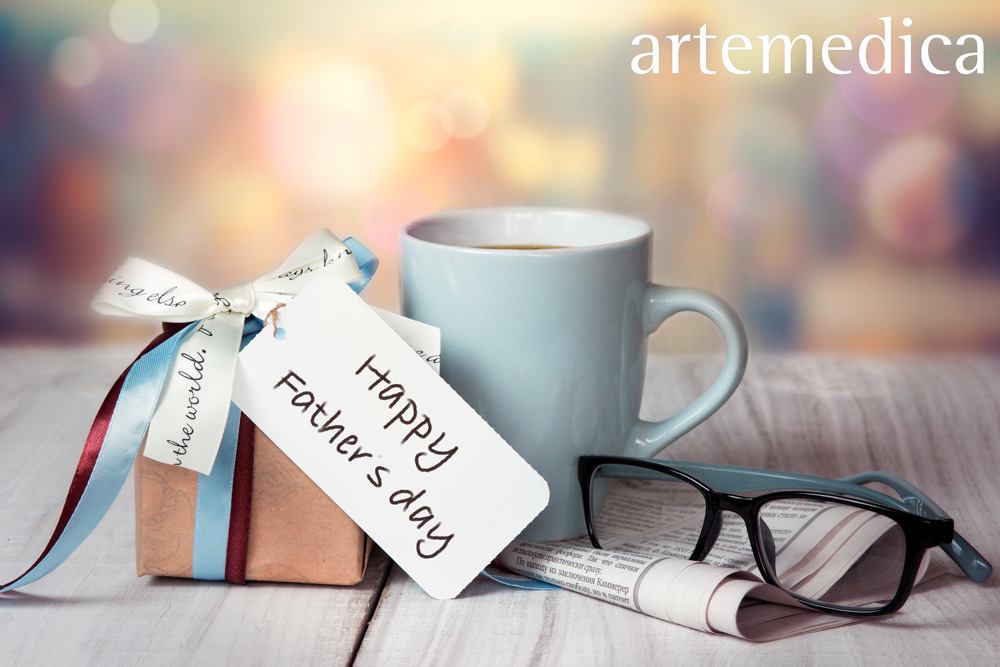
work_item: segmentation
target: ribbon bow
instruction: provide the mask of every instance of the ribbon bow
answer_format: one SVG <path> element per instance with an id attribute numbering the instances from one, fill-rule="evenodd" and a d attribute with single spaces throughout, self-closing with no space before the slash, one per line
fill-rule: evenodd
<path id="1" fill-rule="evenodd" d="M 253 315 L 262 320 L 296 295 L 320 272 L 332 274 L 351 284 L 365 279 L 349 247 L 327 230 L 321 230 L 307 239 L 273 272 L 248 283 L 213 293 L 177 274 L 142 259 L 129 258 L 103 286 L 93 300 L 92 306 L 101 314 L 159 320 L 163 322 L 194 322 L 190 331 L 177 348 L 171 369 L 148 431 L 145 455 L 160 462 L 182 466 L 207 475 L 211 472 L 228 418 L 235 369 L 246 316 Z"/>
<path id="2" fill-rule="evenodd" d="M 372 253 L 352 237 L 342 241 L 324 229 L 309 238 L 273 273 L 242 286 L 213 294 L 181 276 L 143 260 L 131 258 L 103 285 L 92 305 L 101 313 L 192 324 L 165 328 L 120 375 L 101 404 L 86 439 L 56 525 L 46 546 L 32 565 L 14 580 L 0 583 L 0 594 L 40 579 L 64 562 L 101 521 L 126 479 L 139 450 L 143 434 L 147 434 L 147 456 L 160 451 L 159 460 L 204 471 L 199 479 L 192 566 L 192 577 L 244 582 L 248 534 L 254 426 L 230 401 L 237 356 L 241 343 L 249 342 L 261 328 L 259 320 L 244 318 L 252 314 L 263 320 L 275 307 L 298 294 L 318 271 L 329 271 L 345 280 L 359 293 L 371 278 L 379 262 Z"/>

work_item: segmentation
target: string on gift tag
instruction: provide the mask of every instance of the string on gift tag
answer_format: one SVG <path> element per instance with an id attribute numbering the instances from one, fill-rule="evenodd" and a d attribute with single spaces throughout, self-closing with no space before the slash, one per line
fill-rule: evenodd
<path id="1" fill-rule="evenodd" d="M 268 312 L 263 321 L 265 328 L 270 320 L 273 327 L 273 338 L 284 338 L 284 330 L 278 326 L 278 317 L 280 309 L 287 305 L 283 302 L 279 302 Z"/>

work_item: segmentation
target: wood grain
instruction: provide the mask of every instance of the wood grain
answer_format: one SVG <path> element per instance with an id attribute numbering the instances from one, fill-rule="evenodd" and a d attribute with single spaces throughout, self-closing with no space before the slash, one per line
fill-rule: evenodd
<path id="1" fill-rule="evenodd" d="M 754 358 L 743 386 L 718 414 L 668 450 L 668 457 L 782 469 L 834 476 L 880 468 L 897 472 L 927 491 L 955 516 L 959 530 L 996 563 L 1000 564 L 1000 527 L 996 519 L 1000 498 L 1000 360 L 979 358 L 921 359 L 917 358 L 873 359 L 803 356 Z M 511 590 L 485 580 L 477 580 L 460 598 L 443 604 L 429 598 L 398 570 L 391 575 L 357 659 L 360 665 L 495 664 L 594 665 L 695 664 L 849 664 L 894 661 L 904 664 L 996 664 L 1000 658 L 999 610 L 996 578 L 983 587 L 954 576 L 944 576 L 915 591 L 905 609 L 890 618 L 759 645 L 732 638 L 699 633 L 565 591 L 541 592 Z M 656 418 L 682 406 L 714 377 L 718 365 L 711 359 L 657 360 L 649 366 L 644 417 Z"/>
<path id="2" fill-rule="evenodd" d="M 942 577 L 917 590 L 902 612 L 888 619 L 761 645 L 692 631 L 565 591 L 525 592 L 478 579 L 456 601 L 431 600 L 395 567 L 382 590 L 389 564 L 377 553 L 364 583 L 353 588 L 268 584 L 235 585 L 135 576 L 131 483 L 127 483 L 105 521 L 61 569 L 20 593 L 0 596 L 0 664 L 257 664 L 346 663 L 356 651 L 359 665 L 506 664 L 852 664 L 891 660 L 907 664 L 996 664 L 1000 659 L 997 583 L 979 587 L 955 576 Z M 835 475 L 875 468 L 891 469 L 921 486 L 955 516 L 959 530 L 995 562 L 1000 560 L 1000 360 L 979 357 L 870 359 L 806 356 L 753 358 L 745 383 L 718 415 L 667 450 L 671 457 Z M 13 574 L 35 557 L 53 525 L 83 438 L 104 391 L 128 359 L 131 347 L 77 351 L 0 349 L 6 393 L 0 399 L 0 577 Z M 686 358 L 651 362 L 643 416 L 654 419 L 680 407 L 713 379 L 718 364 L 714 359 Z M 366 620 L 376 600 L 378 604 L 366 633 Z"/>
<path id="3" fill-rule="evenodd" d="M 381 554 L 374 555 L 364 582 L 355 588 L 253 583 L 246 586 L 165 578 L 135 577 L 133 494 L 130 480 L 100 526 L 64 565 L 48 577 L 17 592 L 0 595 L 0 664 L 46 665 L 51 664 L 290 664 L 299 663 L 346 664 L 356 649 L 370 611 L 383 584 L 388 564 Z M 87 351 L 1 350 L 0 361 L 8 393 L 0 399 L 0 564 L 0 580 L 8 580 L 34 559 L 54 524 L 80 448 L 98 404 L 119 370 L 130 360 L 128 347 Z"/>

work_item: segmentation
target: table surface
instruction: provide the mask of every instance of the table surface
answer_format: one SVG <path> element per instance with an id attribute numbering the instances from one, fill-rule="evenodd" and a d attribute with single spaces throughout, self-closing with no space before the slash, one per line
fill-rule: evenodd
<path id="1" fill-rule="evenodd" d="M 0 664 L 111 664 L 294 663 L 406 665 L 459 664 L 645 664 L 684 663 L 850 664 L 894 659 L 903 664 L 1000 663 L 1000 618 L 996 578 L 978 586 L 952 573 L 917 588 L 903 611 L 888 618 L 764 644 L 696 632 L 566 591 L 519 591 L 479 578 L 456 600 L 441 602 L 426 596 L 407 576 L 376 552 L 363 584 L 345 588 L 261 583 L 243 585 L 135 576 L 132 485 L 128 482 L 103 523 L 61 569 L 21 591 L 0 596 Z M 891 470 L 915 482 L 955 516 L 958 529 L 994 563 L 1000 558 L 1000 359 L 970 356 L 874 358 L 794 355 L 753 358 L 742 386 L 717 415 L 671 447 L 668 456 L 836 476 L 871 469 Z M 82 349 L 0 349 L 5 392 L 0 401 L 0 577 L 17 573 L 38 553 L 54 523 L 83 439 L 102 396 L 133 351 L 133 347 Z M 680 407 L 710 382 L 720 363 L 714 358 L 653 359 L 649 366 L 643 416 L 653 418 Z"/>

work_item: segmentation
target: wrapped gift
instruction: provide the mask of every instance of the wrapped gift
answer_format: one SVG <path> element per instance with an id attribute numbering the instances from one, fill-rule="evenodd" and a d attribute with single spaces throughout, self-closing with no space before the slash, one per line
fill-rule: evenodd
<path id="1" fill-rule="evenodd" d="M 361 529 L 259 429 L 254 429 L 252 474 L 244 574 L 246 580 L 349 585 L 359 583 L 363 577 L 371 543 Z M 140 456 L 135 463 L 136 541 L 137 575 L 192 577 L 199 473 Z"/>
<path id="2" fill-rule="evenodd" d="M 342 241 L 324 229 L 306 240 L 273 272 L 245 285 L 213 293 L 174 273 L 143 260 L 129 259 L 103 286 L 93 305 L 102 314 L 153 319 L 164 322 L 164 329 L 123 372 L 107 394 L 89 431 L 57 524 L 43 552 L 23 574 L 0 587 L 0 592 L 17 588 L 45 576 L 68 558 L 104 516 L 135 464 L 137 574 L 164 575 L 242 583 L 251 580 L 353 585 L 362 579 L 371 544 L 360 528 L 230 401 L 238 351 L 257 335 L 280 335 L 280 310 L 319 274 L 335 276 L 359 293 L 373 276 L 378 260 L 353 238 Z"/>

